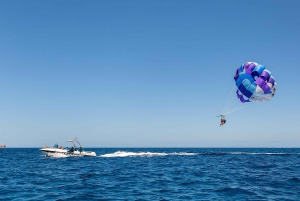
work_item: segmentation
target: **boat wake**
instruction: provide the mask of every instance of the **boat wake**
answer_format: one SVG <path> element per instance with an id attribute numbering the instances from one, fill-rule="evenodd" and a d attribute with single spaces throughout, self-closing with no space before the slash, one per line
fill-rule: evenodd
<path id="1" fill-rule="evenodd" d="M 118 151 L 114 153 L 105 154 L 98 156 L 101 157 L 147 157 L 166 156 L 177 156 L 175 155 L 181 156 L 185 156 L 204 155 L 299 155 L 300 153 L 273 153 L 263 152 L 259 153 L 245 152 L 202 152 L 198 153 L 180 152 L 175 152 L 169 153 L 161 152 L 163 153 L 157 152 L 130 152 L 122 151 Z"/>
<path id="2" fill-rule="evenodd" d="M 117 152 L 109 154 L 100 155 L 100 157 L 147 157 L 164 156 L 172 156 L 176 155 L 181 156 L 188 156 L 199 155 L 196 153 L 178 152 L 169 153 L 165 153 L 149 152 L 131 152 L 121 151 L 117 151 Z"/>

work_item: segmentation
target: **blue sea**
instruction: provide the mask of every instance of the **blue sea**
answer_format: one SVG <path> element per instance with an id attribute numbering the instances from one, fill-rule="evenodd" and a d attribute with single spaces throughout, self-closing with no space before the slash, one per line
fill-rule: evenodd
<path id="1" fill-rule="evenodd" d="M 88 149 L 96 152 L 98 157 L 79 157 L 57 158 L 47 157 L 36 148 L 8 148 L 0 150 L 0 200 L 114 200 L 159 200 L 163 201 L 170 200 L 257 200 L 275 200 L 279 201 L 300 200 L 300 149 L 270 148 L 102 148 Z"/>

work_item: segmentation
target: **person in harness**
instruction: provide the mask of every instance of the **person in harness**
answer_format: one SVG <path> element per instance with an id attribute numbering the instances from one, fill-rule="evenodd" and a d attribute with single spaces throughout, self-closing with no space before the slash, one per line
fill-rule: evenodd
<path id="1" fill-rule="evenodd" d="M 226 122 L 226 120 L 224 116 L 222 119 L 221 117 L 221 121 L 220 126 L 223 126 Z"/>

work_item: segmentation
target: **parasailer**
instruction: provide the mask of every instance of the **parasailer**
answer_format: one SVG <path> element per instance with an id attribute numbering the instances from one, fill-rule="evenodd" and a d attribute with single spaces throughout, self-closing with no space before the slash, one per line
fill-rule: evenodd
<path id="1" fill-rule="evenodd" d="M 226 122 L 225 115 L 232 113 L 244 108 L 244 105 L 240 103 L 253 102 L 265 102 L 269 100 L 274 97 L 277 85 L 274 78 L 269 70 L 268 70 L 262 65 L 255 62 L 246 62 L 239 67 L 236 71 L 234 78 L 235 82 L 235 85 L 237 88 L 235 93 L 238 99 L 237 99 L 230 95 L 224 108 L 223 113 L 217 117 L 221 117 L 221 121 L 220 126 L 223 126 Z M 233 99 L 237 100 L 237 103 L 234 102 Z M 229 106 L 232 104 L 234 106 Z"/>
<path id="2" fill-rule="evenodd" d="M 221 117 L 220 127 L 224 125 L 226 122 L 226 120 L 225 115 L 220 115 L 216 117 Z"/>
<path id="3" fill-rule="evenodd" d="M 221 121 L 220 126 L 222 126 L 226 123 L 226 119 L 225 118 L 221 118 Z"/>

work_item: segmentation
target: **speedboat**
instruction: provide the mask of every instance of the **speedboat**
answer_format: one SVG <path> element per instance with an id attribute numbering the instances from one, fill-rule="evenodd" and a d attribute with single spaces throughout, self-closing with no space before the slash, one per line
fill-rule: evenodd
<path id="1" fill-rule="evenodd" d="M 83 150 L 83 149 L 77 138 L 76 138 L 72 140 L 67 140 L 67 142 L 71 142 L 73 145 L 69 150 L 68 148 L 56 147 L 51 148 L 45 147 L 39 150 L 46 154 L 46 156 L 53 157 L 61 157 L 80 156 L 96 156 L 96 153 L 91 151 L 87 151 Z M 79 148 L 78 149 L 75 143 L 76 142 L 79 146 Z"/>
<path id="2" fill-rule="evenodd" d="M 6 148 L 6 145 L 4 144 L 0 144 L 0 148 Z"/>

